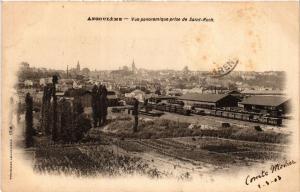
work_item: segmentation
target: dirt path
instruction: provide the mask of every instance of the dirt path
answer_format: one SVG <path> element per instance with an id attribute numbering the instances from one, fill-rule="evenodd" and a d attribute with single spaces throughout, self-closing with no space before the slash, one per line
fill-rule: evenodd
<path id="1" fill-rule="evenodd" d="M 177 177 L 184 174 L 188 172 L 191 176 L 196 175 L 200 175 L 208 173 L 213 170 L 219 167 L 207 163 L 201 162 L 196 162 L 189 159 L 181 158 L 167 153 L 162 151 L 160 152 L 156 150 L 152 150 L 154 147 L 148 144 L 148 146 L 145 141 L 141 142 L 132 140 L 129 142 L 133 142 L 143 149 L 143 152 L 137 152 L 126 150 L 126 147 L 122 146 L 121 148 L 121 144 L 114 143 L 113 145 L 107 146 L 107 149 L 112 150 L 117 154 L 122 155 L 128 155 L 132 157 L 134 156 L 140 158 L 152 168 L 156 168 L 161 172 L 167 173 Z"/>

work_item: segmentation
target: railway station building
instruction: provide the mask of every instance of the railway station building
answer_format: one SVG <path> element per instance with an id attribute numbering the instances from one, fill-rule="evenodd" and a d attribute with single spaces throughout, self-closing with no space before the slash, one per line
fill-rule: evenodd
<path id="1" fill-rule="evenodd" d="M 240 106 L 244 108 L 245 111 L 251 111 L 260 113 L 269 114 L 273 116 L 279 116 L 281 115 L 289 112 L 290 104 L 290 99 L 287 98 L 282 96 L 248 96 L 250 97 L 245 97 L 243 101 L 239 103 Z"/>
<path id="2" fill-rule="evenodd" d="M 178 98 L 179 100 L 183 101 L 185 105 L 194 106 L 192 107 L 201 108 L 206 108 L 210 109 L 212 108 L 231 107 L 237 107 L 239 99 L 229 94 L 206 94 L 192 93 L 188 93 Z"/>

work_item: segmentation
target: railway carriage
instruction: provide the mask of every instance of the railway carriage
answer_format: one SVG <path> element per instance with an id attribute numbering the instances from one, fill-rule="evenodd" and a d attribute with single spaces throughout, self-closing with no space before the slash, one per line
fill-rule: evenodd
<path id="1" fill-rule="evenodd" d="M 235 119 L 242 120 L 243 114 L 241 113 L 236 113 L 235 115 Z"/>
<path id="2" fill-rule="evenodd" d="M 268 120 L 268 124 L 275 125 L 279 126 L 282 125 L 282 119 L 280 118 L 275 118 L 269 117 Z"/>
<path id="3" fill-rule="evenodd" d="M 230 112 L 228 116 L 229 118 L 233 118 L 234 119 L 235 118 L 235 114 L 237 113 L 231 112 Z"/>
<path id="4" fill-rule="evenodd" d="M 225 118 L 229 116 L 229 112 L 223 111 L 222 112 L 222 117 L 226 117 Z"/>
<path id="5" fill-rule="evenodd" d="M 244 120 L 249 121 L 250 119 L 250 115 L 248 114 L 243 114 L 242 116 L 242 120 Z"/>
<path id="6" fill-rule="evenodd" d="M 222 111 L 216 111 L 216 116 L 221 117 L 222 115 Z"/>

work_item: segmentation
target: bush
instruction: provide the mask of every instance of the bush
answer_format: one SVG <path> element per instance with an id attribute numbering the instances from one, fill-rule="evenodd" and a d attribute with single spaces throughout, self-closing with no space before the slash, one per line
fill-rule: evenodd
<path id="1" fill-rule="evenodd" d="M 254 126 L 254 129 L 257 131 L 263 131 L 260 126 Z"/>
<path id="2" fill-rule="evenodd" d="M 222 123 L 222 127 L 225 128 L 231 127 L 230 126 L 230 124 L 228 123 Z"/>

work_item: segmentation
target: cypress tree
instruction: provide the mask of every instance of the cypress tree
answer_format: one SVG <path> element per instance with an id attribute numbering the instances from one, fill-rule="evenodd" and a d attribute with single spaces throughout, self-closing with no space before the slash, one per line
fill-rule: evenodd
<path id="1" fill-rule="evenodd" d="M 93 119 L 93 123 L 94 127 L 97 127 L 98 121 L 99 112 L 98 105 L 97 103 L 99 98 L 97 97 L 98 95 L 97 96 L 98 89 L 97 85 L 94 85 L 92 91 L 92 102 L 91 100 L 92 105 Z"/>
<path id="2" fill-rule="evenodd" d="M 42 112 L 41 123 L 43 130 L 44 134 L 46 135 L 50 135 L 51 132 L 50 127 L 50 110 L 49 112 L 50 107 L 51 93 L 52 92 L 51 87 L 48 86 L 50 85 L 46 85 L 44 88 L 43 96 L 42 107 Z"/>
<path id="3" fill-rule="evenodd" d="M 74 102 L 74 114 L 75 118 L 74 123 L 74 128 L 75 128 L 73 132 L 73 141 L 77 142 L 78 141 L 83 137 L 84 129 L 83 125 L 82 124 L 84 108 L 83 107 L 81 101 L 79 97 L 75 97 Z"/>
<path id="4" fill-rule="evenodd" d="M 52 89 L 53 105 L 53 114 L 52 131 L 52 140 L 54 141 L 56 141 L 60 138 L 58 138 L 57 121 L 57 104 L 56 89 L 56 85 L 58 81 L 58 78 L 55 74 L 52 78 Z"/>
<path id="5" fill-rule="evenodd" d="M 33 101 L 31 95 L 30 97 L 30 93 L 27 93 L 26 96 L 25 100 L 26 104 L 26 110 L 25 119 L 26 123 L 25 136 L 25 145 L 26 147 L 30 147 L 33 146 L 33 111 Z"/>

